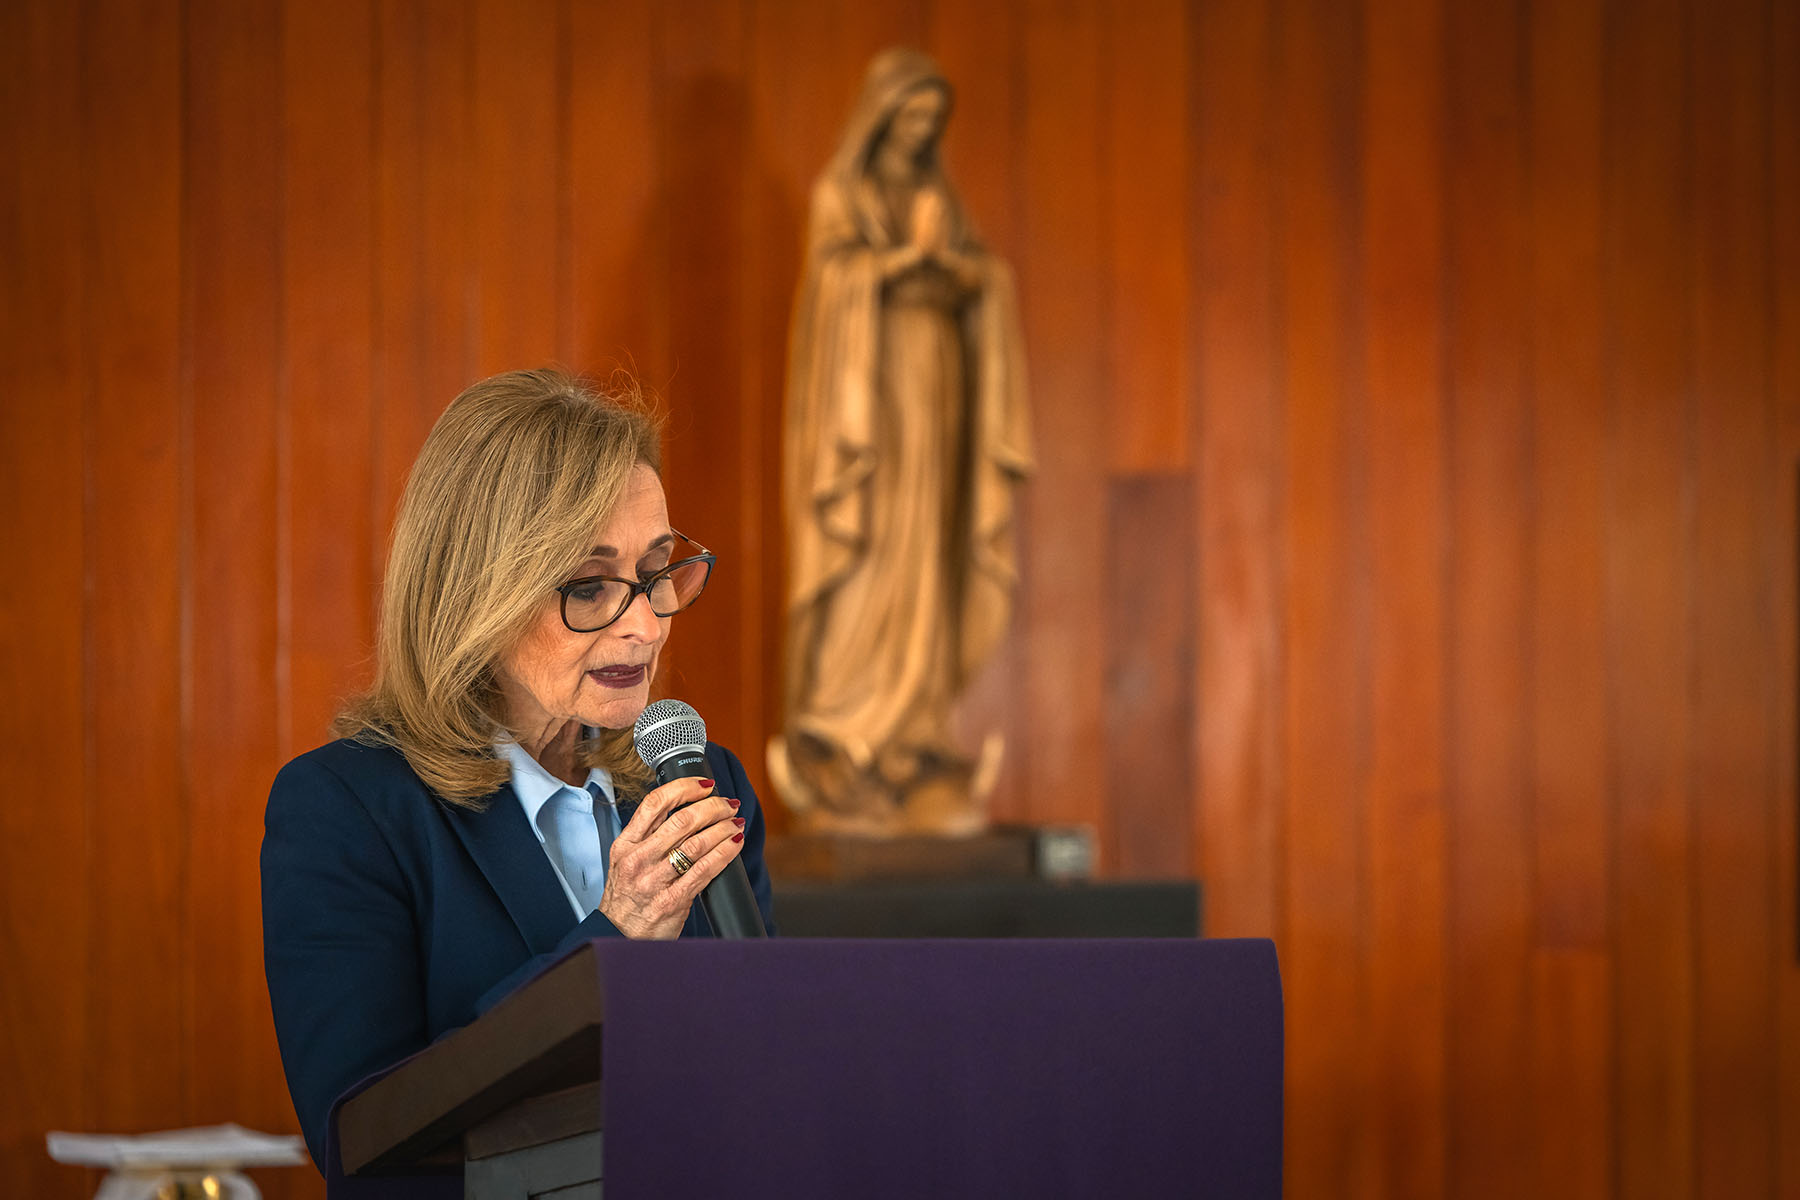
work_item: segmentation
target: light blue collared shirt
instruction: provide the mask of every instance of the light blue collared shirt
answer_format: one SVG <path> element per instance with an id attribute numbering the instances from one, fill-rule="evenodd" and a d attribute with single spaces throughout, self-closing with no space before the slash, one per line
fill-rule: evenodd
<path id="1" fill-rule="evenodd" d="M 609 773 L 600 768 L 590 768 L 585 788 L 576 788 L 553 776 L 517 742 L 507 741 L 497 744 L 496 751 L 509 763 L 513 790 L 579 921 L 593 911 L 603 886 L 607 849 L 621 829 L 614 788 Z M 598 842 L 571 835 L 582 832 L 578 821 L 593 822 Z"/>

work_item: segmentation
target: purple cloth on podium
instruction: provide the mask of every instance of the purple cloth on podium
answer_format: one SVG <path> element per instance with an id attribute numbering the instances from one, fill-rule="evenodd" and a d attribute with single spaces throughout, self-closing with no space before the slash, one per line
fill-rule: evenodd
<path id="1" fill-rule="evenodd" d="M 604 991 L 605 1191 L 613 1196 L 710 1197 L 1124 1196 L 1165 1195 L 1278 1198 L 1281 1192 L 1282 1004 L 1274 946 L 1263 941 L 777 941 L 599 944 Z"/>

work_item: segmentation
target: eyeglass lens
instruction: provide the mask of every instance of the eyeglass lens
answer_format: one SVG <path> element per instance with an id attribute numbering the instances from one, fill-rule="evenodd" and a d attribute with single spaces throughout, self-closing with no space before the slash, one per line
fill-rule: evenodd
<path id="1" fill-rule="evenodd" d="M 705 585 L 711 565 L 705 559 L 677 564 L 654 577 L 641 589 L 635 589 L 620 579 L 599 579 L 568 590 L 565 595 L 564 608 L 565 622 L 573 629 L 594 631 L 621 617 L 639 590 L 647 591 L 653 613 L 660 618 L 674 615 L 691 603 Z"/>

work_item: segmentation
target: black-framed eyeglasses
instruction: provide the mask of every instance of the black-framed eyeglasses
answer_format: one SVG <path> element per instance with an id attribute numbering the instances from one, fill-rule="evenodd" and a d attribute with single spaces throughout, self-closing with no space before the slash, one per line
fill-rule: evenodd
<path id="1" fill-rule="evenodd" d="M 640 593 L 648 597 L 653 614 L 669 618 L 692 604 L 705 588 L 717 558 L 713 553 L 674 530 L 674 561 L 639 581 L 609 576 L 590 576 L 572 580 L 554 589 L 560 596 L 562 621 L 571 632 L 590 633 L 604 628 L 621 618 Z"/>

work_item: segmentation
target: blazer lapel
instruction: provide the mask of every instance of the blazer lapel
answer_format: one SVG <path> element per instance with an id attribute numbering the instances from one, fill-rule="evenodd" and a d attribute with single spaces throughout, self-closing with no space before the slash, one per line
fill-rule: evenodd
<path id="1" fill-rule="evenodd" d="M 565 894 L 510 785 L 506 785 L 488 798 L 480 812 L 444 805 L 453 829 L 511 917 L 533 954 L 549 953 L 577 922 Z"/>

